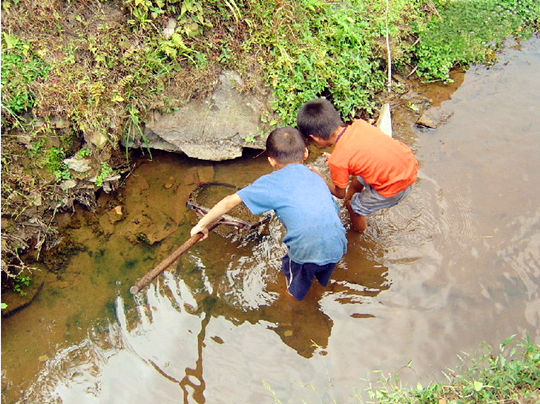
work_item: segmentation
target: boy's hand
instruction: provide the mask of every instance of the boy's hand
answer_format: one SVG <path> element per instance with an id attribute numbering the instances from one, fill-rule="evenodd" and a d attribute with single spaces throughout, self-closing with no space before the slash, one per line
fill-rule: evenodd
<path id="1" fill-rule="evenodd" d="M 193 236 L 198 233 L 202 233 L 203 235 L 203 237 L 201 239 L 201 241 L 207 238 L 209 233 L 209 231 L 207 227 L 205 226 L 201 226 L 199 223 L 193 227 L 190 232 L 190 235 Z"/>

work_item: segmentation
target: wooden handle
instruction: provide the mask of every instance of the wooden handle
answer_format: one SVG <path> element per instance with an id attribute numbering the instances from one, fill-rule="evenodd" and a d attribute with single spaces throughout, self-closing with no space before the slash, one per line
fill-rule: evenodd
<path id="1" fill-rule="evenodd" d="M 203 233 L 197 233 L 191 237 L 156 266 L 152 270 L 148 272 L 133 285 L 130 289 L 131 294 L 136 294 L 147 286 L 161 273 L 166 269 L 184 253 L 192 247 L 204 237 Z M 207 227 L 209 232 L 222 223 L 222 218 L 219 219 Z"/>
<path id="2" fill-rule="evenodd" d="M 161 273 L 166 269 L 184 253 L 197 243 L 203 237 L 203 233 L 197 233 L 191 237 L 156 266 L 152 270 L 148 272 L 133 285 L 130 289 L 130 294 L 136 294 L 147 286 Z"/>

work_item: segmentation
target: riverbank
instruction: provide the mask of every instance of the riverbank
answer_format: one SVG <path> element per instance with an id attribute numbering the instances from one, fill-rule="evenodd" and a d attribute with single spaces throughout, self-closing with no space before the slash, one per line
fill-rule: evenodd
<path id="1" fill-rule="evenodd" d="M 464 353 L 460 356 L 461 366 L 455 370 L 449 369 L 443 372 L 447 379 L 447 383 L 434 383 L 424 386 L 418 382 L 416 388 L 408 389 L 400 385 L 399 379 L 391 375 L 380 378 L 378 383 L 379 389 L 368 390 L 370 398 L 381 404 L 438 403 L 505 403 L 528 404 L 536 403 L 540 397 L 540 346 L 531 341 L 528 335 L 518 338 L 514 335 L 509 337 L 495 349 L 485 343 L 479 353 L 472 354 Z"/>
<path id="2" fill-rule="evenodd" d="M 94 211 L 98 192 L 115 192 L 139 156 L 151 157 L 151 151 L 144 148 L 145 122 L 153 111 L 167 113 L 211 93 L 222 70 L 231 68 L 244 78 L 242 92 L 251 93 L 271 90 L 270 109 L 261 111 L 260 133 L 253 133 L 244 139 L 247 144 L 277 125 L 293 123 L 297 107 L 310 98 L 323 95 L 331 99 L 345 117 L 371 117 L 385 97 L 387 67 L 386 22 L 388 26 L 394 94 L 406 91 L 406 77 L 433 80 L 448 80 L 451 67 L 481 61 L 494 61 L 501 38 L 511 35 L 526 36 L 538 28 L 538 5 L 532 1 L 451 2 L 445 1 L 390 2 L 388 11 L 380 1 L 345 1 L 338 6 L 323 1 L 273 2 L 156 2 L 110 1 L 100 3 L 20 0 L 3 2 L 2 73 L 2 285 L 23 291 L 37 263 L 57 272 L 73 248 L 59 231 L 58 212 L 72 212 L 76 205 Z M 137 138 L 143 150 L 130 151 L 124 146 Z"/>

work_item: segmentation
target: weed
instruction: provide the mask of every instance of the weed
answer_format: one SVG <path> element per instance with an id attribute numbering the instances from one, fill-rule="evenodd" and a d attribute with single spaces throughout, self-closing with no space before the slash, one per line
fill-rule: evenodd
<path id="1" fill-rule="evenodd" d="M 21 39 L 4 31 L 2 35 L 1 70 L 2 104 L 2 116 L 7 118 L 6 120 L 12 124 L 20 124 L 20 118 L 24 112 L 32 108 L 35 103 L 35 98 L 34 91 L 32 86 L 34 82 L 40 78 L 46 78 L 49 68 L 32 50 L 29 42 Z"/>
<path id="2" fill-rule="evenodd" d="M 370 389 L 368 392 L 371 398 L 383 404 L 420 402 L 425 403 L 447 402 L 472 403 L 520 402 L 532 402 L 539 397 L 538 387 L 540 382 L 540 346 L 531 342 L 528 336 L 523 337 L 520 343 L 514 343 L 515 335 L 506 339 L 499 347 L 499 353 L 494 353 L 489 345 L 485 344 L 483 353 L 478 357 L 472 359 L 469 366 L 462 365 L 460 369 L 448 371 L 452 376 L 445 375 L 448 380 L 448 384 L 436 383 L 426 386 L 419 383 L 412 389 L 405 389 L 400 386 L 398 377 L 381 377 L 379 382 L 382 387 L 377 389 Z"/>
<path id="3" fill-rule="evenodd" d="M 101 186 L 103 185 L 103 181 L 114 173 L 114 170 L 106 163 L 108 162 L 102 162 L 101 165 L 100 171 L 96 178 L 96 186 L 100 187 Z"/>
<path id="4" fill-rule="evenodd" d="M 126 160 L 129 160 L 129 147 L 132 143 L 136 143 L 137 139 L 141 139 L 142 143 L 145 145 L 150 157 L 151 161 L 152 157 L 151 151 L 148 145 L 148 141 L 141 127 L 140 117 L 139 115 L 140 113 L 137 108 L 132 105 L 128 106 L 129 119 L 125 125 L 124 132 L 123 141 L 125 146 Z"/>
<path id="5" fill-rule="evenodd" d="M 85 147 L 82 148 L 74 155 L 78 158 L 83 158 L 88 157 L 91 153 L 89 149 Z"/>
<path id="6" fill-rule="evenodd" d="M 265 64 L 268 84 L 274 89 L 275 100 L 273 106 L 284 123 L 293 125 L 298 107 L 304 102 L 315 97 L 324 96 L 331 98 L 335 106 L 346 119 L 353 117 L 361 110 L 371 112 L 375 106 L 374 95 L 384 89 L 385 80 L 384 69 L 380 62 L 380 56 L 376 50 L 376 42 L 381 36 L 381 27 L 384 17 L 384 11 L 374 2 L 352 0 L 336 3 L 317 0 L 303 0 L 275 10 L 265 2 L 252 6 L 252 18 L 256 23 L 251 31 L 250 46 L 267 48 L 268 57 L 260 61 Z M 393 16 L 397 23 L 404 19 L 404 3 L 400 1 L 393 5 Z"/>
<path id="7" fill-rule="evenodd" d="M 14 285 L 13 290 L 21 296 L 26 296 L 26 292 L 22 289 L 31 285 L 31 280 L 30 276 L 20 273 L 14 279 Z"/>
<path id="8" fill-rule="evenodd" d="M 425 26 L 416 28 L 420 38 L 415 50 L 415 56 L 417 60 L 417 74 L 425 79 L 449 81 L 449 71 L 456 65 L 466 67 L 470 64 L 494 59 L 494 49 L 499 47 L 503 39 L 515 34 L 521 37 L 528 36 L 535 23 L 540 17 L 540 2 L 533 0 L 477 0 L 465 1 L 461 0 L 449 2 L 439 9 L 440 17 L 435 17 Z"/>
<path id="9" fill-rule="evenodd" d="M 63 161 L 65 157 L 65 152 L 62 148 L 58 147 L 51 147 L 48 152 L 46 163 L 47 168 L 53 173 L 58 181 L 66 180 L 71 178 L 71 174 L 67 166 Z"/>
<path id="10" fill-rule="evenodd" d="M 249 135 L 244 138 L 244 140 L 245 142 L 250 143 L 254 143 L 255 141 L 256 140 L 254 135 Z"/>

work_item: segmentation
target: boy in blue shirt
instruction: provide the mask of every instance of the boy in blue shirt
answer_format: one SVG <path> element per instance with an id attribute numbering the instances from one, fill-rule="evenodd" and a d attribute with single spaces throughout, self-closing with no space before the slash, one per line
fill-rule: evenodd
<path id="1" fill-rule="evenodd" d="M 345 231 L 338 214 L 338 208 L 323 179 L 305 166 L 303 162 L 309 154 L 301 134 L 291 126 L 272 130 L 266 141 L 266 150 L 268 161 L 274 169 L 272 173 L 262 176 L 249 185 L 235 193 L 225 197 L 212 208 L 191 230 L 191 234 L 203 233 L 205 239 L 208 235 L 208 226 L 240 203 L 244 203 L 254 216 L 272 209 L 287 231 L 283 240 L 289 252 L 282 258 L 282 272 L 286 275 L 288 292 L 298 300 L 302 300 L 308 292 L 314 277 L 321 285 L 326 286 L 337 263 L 346 251 L 347 241 L 345 237 Z"/>

